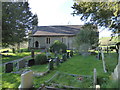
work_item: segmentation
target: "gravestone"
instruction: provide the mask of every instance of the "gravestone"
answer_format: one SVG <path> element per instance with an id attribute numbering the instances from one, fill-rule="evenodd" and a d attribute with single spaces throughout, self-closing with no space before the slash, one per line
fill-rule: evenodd
<path id="1" fill-rule="evenodd" d="M 7 63 L 5 66 L 5 73 L 9 73 L 13 71 L 13 63 Z"/>
<path id="2" fill-rule="evenodd" d="M 63 54 L 62 57 L 63 61 L 66 61 L 67 59 L 67 58 L 66 54 Z"/>
<path id="3" fill-rule="evenodd" d="M 34 58 L 34 50 L 32 50 L 31 53 L 31 57 Z"/>
<path id="4" fill-rule="evenodd" d="M 49 52 L 46 52 L 47 59 L 49 59 L 51 56 Z"/>
<path id="5" fill-rule="evenodd" d="M 12 48 L 12 52 L 15 53 L 15 48 Z"/>
<path id="6" fill-rule="evenodd" d="M 49 61 L 49 70 L 52 70 L 54 68 L 53 65 L 53 60 L 51 58 Z"/>
<path id="7" fill-rule="evenodd" d="M 70 53 L 68 51 L 67 53 L 67 58 L 69 58 L 70 57 Z"/>
<path id="8" fill-rule="evenodd" d="M 73 51 L 71 49 L 70 53 L 70 57 L 74 56 L 73 55 Z"/>
<path id="9" fill-rule="evenodd" d="M 20 60 L 22 61 L 19 61 L 17 65 L 18 65 L 18 69 L 24 68 L 26 63 L 26 61 L 24 60 Z"/>
<path id="10" fill-rule="evenodd" d="M 28 62 L 28 66 L 32 66 L 35 65 L 35 60 L 34 59 L 30 59 Z"/>
<path id="11" fill-rule="evenodd" d="M 58 66 L 59 64 L 59 57 L 56 57 L 55 60 L 55 65 Z"/>
<path id="12" fill-rule="evenodd" d="M 94 72 L 93 77 L 93 86 L 95 89 L 95 87 L 97 83 L 97 79 L 96 68 L 94 68 L 93 74 Z"/>
<path id="13" fill-rule="evenodd" d="M 24 88 L 28 89 L 33 87 L 33 72 L 32 71 L 28 71 L 22 74 L 21 75 L 21 83 L 18 88 L 21 89 L 26 89 Z"/>
<path id="14" fill-rule="evenodd" d="M 56 50 L 54 56 L 57 57 L 58 53 Z"/>

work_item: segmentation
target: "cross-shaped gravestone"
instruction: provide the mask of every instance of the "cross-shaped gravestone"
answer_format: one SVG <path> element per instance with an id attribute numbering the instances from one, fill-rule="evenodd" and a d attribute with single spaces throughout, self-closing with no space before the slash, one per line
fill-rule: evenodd
<path id="1" fill-rule="evenodd" d="M 13 63 L 7 63 L 5 66 L 5 72 L 8 73 L 12 72 L 13 70 Z"/>
<path id="2" fill-rule="evenodd" d="M 24 73 L 21 75 L 21 83 L 19 87 L 17 88 L 22 89 L 28 89 L 33 87 L 33 72 L 32 71 L 28 71 Z"/>

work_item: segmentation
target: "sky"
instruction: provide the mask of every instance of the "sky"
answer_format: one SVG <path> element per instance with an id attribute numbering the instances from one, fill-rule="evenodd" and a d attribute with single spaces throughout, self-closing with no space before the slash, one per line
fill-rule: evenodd
<path id="1" fill-rule="evenodd" d="M 33 13 L 38 15 L 38 26 L 42 26 L 57 25 L 84 25 L 84 21 L 82 21 L 80 20 L 80 16 L 74 16 L 70 13 L 73 13 L 74 10 L 71 8 L 74 3 L 74 1 L 72 0 L 30 0 L 28 1 L 32 12 Z M 111 32 L 109 32 L 106 30 L 98 29 L 101 31 L 102 31 L 99 35 L 100 39 L 102 37 L 106 37 L 110 36 Z"/>

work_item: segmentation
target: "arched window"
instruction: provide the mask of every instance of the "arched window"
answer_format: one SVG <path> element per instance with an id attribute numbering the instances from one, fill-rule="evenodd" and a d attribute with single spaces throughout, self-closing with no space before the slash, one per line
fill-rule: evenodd
<path id="1" fill-rule="evenodd" d="M 39 42 L 37 40 L 35 43 L 35 47 L 38 48 L 39 46 Z"/>

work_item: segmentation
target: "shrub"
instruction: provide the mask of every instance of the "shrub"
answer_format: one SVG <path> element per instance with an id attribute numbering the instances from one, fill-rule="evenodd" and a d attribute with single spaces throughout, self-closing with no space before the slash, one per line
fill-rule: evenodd
<path id="1" fill-rule="evenodd" d="M 35 64 L 45 64 L 47 62 L 47 58 L 45 54 L 38 54 L 40 55 L 36 55 L 35 60 Z"/>
<path id="2" fill-rule="evenodd" d="M 50 51 L 55 53 L 55 51 L 59 52 L 59 54 L 62 50 L 62 53 L 66 53 L 67 46 L 65 44 L 58 40 L 53 41 L 55 42 L 50 46 Z"/>

